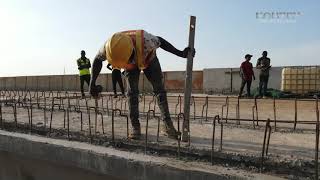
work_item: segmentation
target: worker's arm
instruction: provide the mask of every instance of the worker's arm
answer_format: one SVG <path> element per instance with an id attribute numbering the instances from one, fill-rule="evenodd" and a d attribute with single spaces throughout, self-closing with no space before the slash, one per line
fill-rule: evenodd
<path id="1" fill-rule="evenodd" d="M 78 69 L 78 70 L 82 70 L 84 67 L 81 65 L 79 61 L 77 61 Z"/>
<path id="2" fill-rule="evenodd" d="M 88 69 L 91 68 L 91 64 L 89 59 L 87 59 L 88 63 L 87 62 L 86 66 Z"/>
<path id="3" fill-rule="evenodd" d="M 82 64 L 78 61 L 77 60 L 78 70 L 87 69 L 91 68 L 91 64 L 89 59 L 88 62 L 88 63 L 84 65 L 80 65 Z"/>
<path id="4" fill-rule="evenodd" d="M 111 65 L 112 64 L 108 63 L 107 68 L 112 71 L 112 68 L 110 67 Z"/>
<path id="5" fill-rule="evenodd" d="M 158 40 L 159 39 L 161 44 L 160 47 L 164 50 L 176 55 L 183 58 L 186 58 L 190 49 L 189 47 L 186 48 L 182 51 L 181 51 L 177 49 L 171 44 L 167 41 L 161 37 L 158 36 Z M 192 54 L 194 57 L 195 52 L 194 50 Z"/>
<path id="6" fill-rule="evenodd" d="M 256 67 L 257 69 L 261 69 L 261 61 L 260 57 L 257 61 Z"/>
<path id="7" fill-rule="evenodd" d="M 267 70 L 271 68 L 270 61 L 270 59 L 268 59 L 265 64 L 265 66 L 260 69 L 262 69 L 266 71 Z"/>

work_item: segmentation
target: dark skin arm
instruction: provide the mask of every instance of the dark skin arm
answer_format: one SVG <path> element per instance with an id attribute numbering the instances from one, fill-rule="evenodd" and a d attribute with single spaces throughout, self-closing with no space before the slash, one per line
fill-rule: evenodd
<path id="1" fill-rule="evenodd" d="M 87 63 L 86 68 L 89 68 L 87 69 L 91 68 L 91 64 L 89 58 L 88 61 L 88 65 Z"/>
<path id="2" fill-rule="evenodd" d="M 80 65 L 79 61 L 78 63 L 77 61 L 78 67 L 78 69 L 81 70 L 87 68 L 87 69 L 91 68 L 91 64 L 89 59 L 88 62 L 88 64 L 84 65 Z"/>
<path id="3" fill-rule="evenodd" d="M 257 69 L 261 69 L 261 63 L 259 58 L 257 61 L 256 67 Z"/>
<path id="4" fill-rule="evenodd" d="M 112 68 L 110 62 L 107 66 L 108 69 L 112 71 Z"/>
<path id="5" fill-rule="evenodd" d="M 82 70 L 84 68 L 81 64 L 80 66 L 79 60 L 78 62 L 77 60 L 78 70 Z"/>
<path id="6" fill-rule="evenodd" d="M 161 43 L 160 48 L 161 48 L 166 51 L 176 55 L 183 58 L 186 58 L 190 49 L 189 47 L 186 48 L 182 51 L 181 51 L 177 49 L 171 44 L 167 41 L 161 37 L 158 36 L 159 39 Z M 195 51 L 193 51 L 192 54 L 193 57 L 195 55 Z"/>

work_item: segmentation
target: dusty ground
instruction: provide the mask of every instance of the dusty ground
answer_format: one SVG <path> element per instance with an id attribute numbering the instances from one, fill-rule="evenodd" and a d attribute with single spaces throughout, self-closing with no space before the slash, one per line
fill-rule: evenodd
<path id="1" fill-rule="evenodd" d="M 301 170 L 300 176 L 312 176 L 314 171 L 315 143 L 315 124 L 298 124 L 296 130 L 293 130 L 293 123 L 277 123 L 277 130 L 274 129 L 274 122 L 271 122 L 272 130 L 270 141 L 269 152 L 267 161 L 277 164 L 285 164 L 297 168 Z M 223 130 L 223 140 L 222 151 L 220 148 L 220 142 L 221 126 L 217 123 L 214 148 L 215 146 L 215 152 L 221 151 L 221 153 L 239 155 L 242 157 L 260 157 L 261 155 L 265 126 L 265 122 L 259 122 L 259 126 L 254 128 L 251 122 L 242 122 L 238 126 L 234 120 L 227 123 L 223 120 L 224 125 Z M 207 152 L 211 152 L 212 142 L 212 117 L 216 115 L 221 115 L 222 111 L 222 107 L 226 101 L 226 97 L 209 96 L 208 111 L 206 109 L 205 97 L 196 96 L 194 105 L 192 100 L 190 129 L 191 135 L 191 145 L 189 148 L 187 143 L 181 143 L 182 148 Z M 102 134 L 101 115 L 97 115 L 97 124 L 95 124 L 95 115 L 93 107 L 90 114 L 91 126 L 92 135 L 97 130 L 96 134 L 102 137 L 111 138 L 111 107 L 122 109 L 123 114 L 127 114 L 127 110 L 126 99 L 120 98 L 111 98 L 107 97 L 98 101 L 99 111 L 103 113 L 104 127 L 105 134 Z M 80 134 L 89 135 L 88 113 L 85 106 L 86 100 L 79 100 L 71 99 L 70 102 L 72 112 L 69 113 L 70 126 L 70 131 L 79 132 L 81 124 L 79 111 L 75 113 L 73 105 L 81 105 L 80 109 L 83 113 L 83 130 Z M 148 135 L 148 141 L 150 145 L 177 147 L 177 141 L 171 140 L 161 134 L 157 143 L 157 135 L 158 123 L 157 118 L 151 118 L 149 122 Z M 276 100 L 276 117 L 277 121 L 285 120 L 294 122 L 295 116 L 295 100 Z M 297 121 L 316 121 L 315 101 L 297 100 Z M 41 109 L 44 105 L 44 100 L 40 101 L 40 109 L 34 107 L 33 112 L 33 125 L 38 127 L 49 126 L 51 114 L 50 110 L 51 106 L 51 101 L 49 97 L 46 103 L 47 111 Z M 269 118 L 274 120 L 274 114 L 273 99 L 258 99 L 257 102 L 259 119 L 265 120 Z M 158 113 L 158 109 L 152 100 L 152 96 L 146 96 L 144 101 L 144 97 L 141 97 L 140 104 L 142 133 L 145 134 L 146 120 L 143 112 L 155 108 Z M 125 139 L 127 134 L 127 122 L 125 117 L 116 116 L 114 120 L 114 126 L 116 139 Z M 240 99 L 240 119 L 252 119 L 252 108 L 254 104 L 254 99 Z M 58 109 L 58 105 L 56 105 L 52 115 L 52 127 L 55 129 L 64 129 L 64 112 Z M 175 117 L 180 111 L 180 104 L 182 104 L 181 109 L 183 111 L 183 103 L 178 103 L 178 96 L 169 96 L 169 101 L 171 114 L 177 128 L 177 120 Z M 23 123 L 28 124 L 28 113 L 27 109 L 17 105 L 17 120 L 19 124 Z M 229 97 L 228 118 L 236 118 L 237 97 Z M 14 122 L 13 108 L 3 105 L 2 108 L 3 115 L 2 117 L 5 122 Z M 95 100 L 89 98 L 87 102 L 89 106 L 95 107 Z M 279 171 L 282 177 L 290 178 L 290 174 L 281 174 L 285 172 Z M 66 115 L 65 129 L 67 127 L 67 113 Z M 226 107 L 224 108 L 224 117 L 226 117 Z M 59 100 L 55 100 L 55 103 L 59 104 Z M 208 113 L 207 122 L 205 114 Z M 139 143 L 144 145 L 144 140 Z M 65 107 L 68 102 L 64 101 Z M 271 167 L 269 173 L 273 172 Z"/>

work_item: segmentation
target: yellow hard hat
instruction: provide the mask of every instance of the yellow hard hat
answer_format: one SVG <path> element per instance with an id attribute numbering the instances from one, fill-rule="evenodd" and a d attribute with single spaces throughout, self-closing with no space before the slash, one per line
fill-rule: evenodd
<path id="1" fill-rule="evenodd" d="M 124 68 L 128 63 L 128 62 L 133 50 L 133 44 L 131 39 L 128 35 L 121 33 L 116 33 L 107 41 L 106 46 L 106 54 L 108 62 L 114 67 L 119 68 Z"/>

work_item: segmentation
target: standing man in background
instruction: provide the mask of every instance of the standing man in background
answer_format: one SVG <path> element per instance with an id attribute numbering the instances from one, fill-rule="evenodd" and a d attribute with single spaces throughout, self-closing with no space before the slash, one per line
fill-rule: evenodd
<path id="1" fill-rule="evenodd" d="M 250 63 L 250 62 L 252 55 L 249 54 L 245 55 L 245 61 L 243 62 L 242 63 L 240 67 L 240 75 L 242 79 L 241 86 L 239 94 L 239 97 L 243 96 L 242 95 L 243 90 L 245 85 L 247 85 L 247 97 L 250 97 L 251 95 L 250 91 L 251 87 L 252 79 L 252 77 L 254 81 L 255 79 L 255 75 L 254 75 L 252 63 Z"/>
<path id="2" fill-rule="evenodd" d="M 256 68 L 260 70 L 259 79 L 259 96 L 265 98 L 266 98 L 267 86 L 268 86 L 269 72 L 271 67 L 270 62 L 270 58 L 267 57 L 268 53 L 267 51 L 263 51 L 262 56 L 257 61 Z"/>
<path id="3" fill-rule="evenodd" d="M 117 98 L 117 93 L 116 84 L 118 83 L 119 85 L 123 96 L 125 96 L 124 91 L 124 90 L 121 74 L 121 70 L 115 67 L 109 67 L 113 65 L 110 64 L 110 62 L 107 66 L 108 69 L 112 71 L 112 81 L 114 93 L 114 98 Z"/>
<path id="4" fill-rule="evenodd" d="M 90 81 L 90 72 L 91 64 L 89 59 L 87 57 L 86 59 L 86 54 L 84 50 L 82 50 L 81 53 L 81 57 L 77 60 L 78 70 L 79 70 L 80 82 L 81 93 L 82 97 L 85 97 L 84 90 L 83 86 L 85 81 L 89 87 Z"/>

